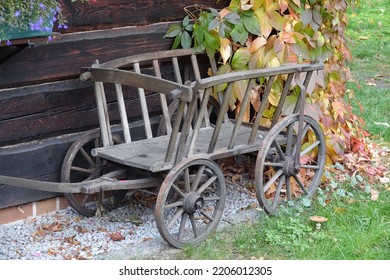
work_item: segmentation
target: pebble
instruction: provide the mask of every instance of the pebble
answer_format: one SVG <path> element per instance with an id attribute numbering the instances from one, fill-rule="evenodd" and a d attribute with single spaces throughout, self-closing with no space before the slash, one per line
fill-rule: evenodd
<path id="1" fill-rule="evenodd" d="M 0 260 L 18 259 L 29 260 L 97 259 L 116 258 L 114 253 L 123 254 L 123 249 L 141 245 L 149 246 L 155 243 L 155 247 L 168 245 L 156 245 L 156 240 L 162 240 L 155 223 L 154 210 L 154 205 L 145 205 L 139 202 L 136 206 L 130 199 L 121 207 L 104 214 L 100 217 L 83 217 L 70 207 L 59 211 L 5 225 L 0 225 Z M 224 211 L 220 225 L 222 226 L 233 221 L 235 217 L 247 209 L 252 208 L 258 203 L 255 195 L 242 186 L 242 182 L 227 183 L 227 196 Z M 113 233 L 125 238 L 116 242 L 111 237 Z M 129 222 L 134 220 L 134 216 L 138 217 L 140 222 Z"/>

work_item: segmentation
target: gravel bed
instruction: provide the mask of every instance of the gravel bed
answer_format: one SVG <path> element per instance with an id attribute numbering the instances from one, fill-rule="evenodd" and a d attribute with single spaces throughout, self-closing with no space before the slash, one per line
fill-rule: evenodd
<path id="1" fill-rule="evenodd" d="M 163 241 L 156 226 L 154 213 L 155 199 L 151 196 L 137 195 L 131 199 L 126 198 L 122 207 L 106 213 L 102 216 L 88 218 L 82 216 L 69 207 L 67 209 L 6 225 L 0 225 L 0 260 L 13 259 L 37 260 L 44 259 L 98 259 L 147 258 L 153 250 L 160 250 L 169 249 L 168 245 Z M 233 223 L 235 218 L 249 209 L 257 208 L 257 200 L 254 193 L 243 187 L 248 181 L 242 178 L 234 183 L 227 181 L 227 198 L 223 216 L 219 227 Z"/>

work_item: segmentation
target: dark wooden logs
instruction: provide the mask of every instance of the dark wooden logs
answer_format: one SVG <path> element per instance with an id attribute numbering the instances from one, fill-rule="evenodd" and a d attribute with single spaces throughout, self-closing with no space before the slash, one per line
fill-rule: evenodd
<path id="1" fill-rule="evenodd" d="M 163 37 L 169 25 L 185 17 L 184 6 L 196 4 L 192 1 L 132 0 L 99 0 L 92 4 L 73 3 L 69 0 L 62 0 L 63 13 L 67 20 L 69 28 L 65 30 L 57 28 L 53 31 L 61 32 L 61 38 L 50 43 L 40 40 L 34 45 L 0 46 L 0 174 L 4 175 L 53 181 L 58 181 L 63 158 L 68 148 L 76 138 L 78 132 L 97 127 L 98 121 L 92 83 L 78 81 L 81 67 L 89 67 L 97 59 L 102 62 L 127 55 L 171 49 L 172 41 Z M 21 204 L 49 197 L 56 194 L 5 186 L 0 186 L 0 208 Z M 140 116 L 140 110 L 135 105 L 138 101 L 128 93 L 125 100 L 135 120 Z M 158 96 L 150 92 L 147 99 L 151 112 L 160 108 L 152 105 L 157 104 Z M 217 5 L 215 0 L 202 0 L 198 2 L 207 6 L 222 7 L 227 5 L 229 1 L 222 1 Z M 118 114 L 114 109 L 113 115 Z"/>

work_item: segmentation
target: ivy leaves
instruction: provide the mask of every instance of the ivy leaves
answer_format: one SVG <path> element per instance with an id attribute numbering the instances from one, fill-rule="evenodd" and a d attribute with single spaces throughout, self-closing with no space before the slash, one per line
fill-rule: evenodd
<path id="1" fill-rule="evenodd" d="M 193 27 L 191 23 L 190 25 L 190 20 L 189 16 L 186 16 L 183 20 L 181 25 L 179 24 L 174 24 L 169 27 L 164 37 L 165 38 L 175 38 L 174 41 L 172 48 L 175 49 L 179 47 L 180 46 L 183 48 L 190 48 L 192 44 L 192 41 L 191 36 L 189 32 L 193 32 Z"/>

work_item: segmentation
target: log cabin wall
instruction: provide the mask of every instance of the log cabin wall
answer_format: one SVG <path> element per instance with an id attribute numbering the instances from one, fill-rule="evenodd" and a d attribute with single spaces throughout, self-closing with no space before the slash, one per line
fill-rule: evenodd
<path id="1" fill-rule="evenodd" d="M 227 5 L 229 1 L 222 1 L 217 4 L 215 0 L 184 1 L 173 0 L 169 1 L 155 0 L 98 0 L 93 3 L 71 3 L 71 0 L 62 0 L 61 5 L 69 26 L 68 30 L 55 30 L 61 33 L 61 38 L 52 42 L 28 47 L 24 45 L 0 47 L 0 174 L 4 175 L 54 181 L 59 181 L 62 161 L 68 148 L 80 132 L 98 127 L 98 123 L 92 83 L 79 81 L 80 68 L 89 66 L 97 59 L 102 62 L 127 55 L 171 49 L 172 41 L 163 37 L 170 24 L 183 18 L 185 14 L 184 7 L 197 3 L 219 8 Z M 23 204 L 55 196 L 55 193 L 42 192 L 0 185 L 0 209 Z M 150 94 L 148 100 L 150 104 L 157 101 L 154 94 Z M 135 120 L 139 111 L 135 108 L 134 113 Z M 136 101 L 129 99 L 128 107 Z"/>

